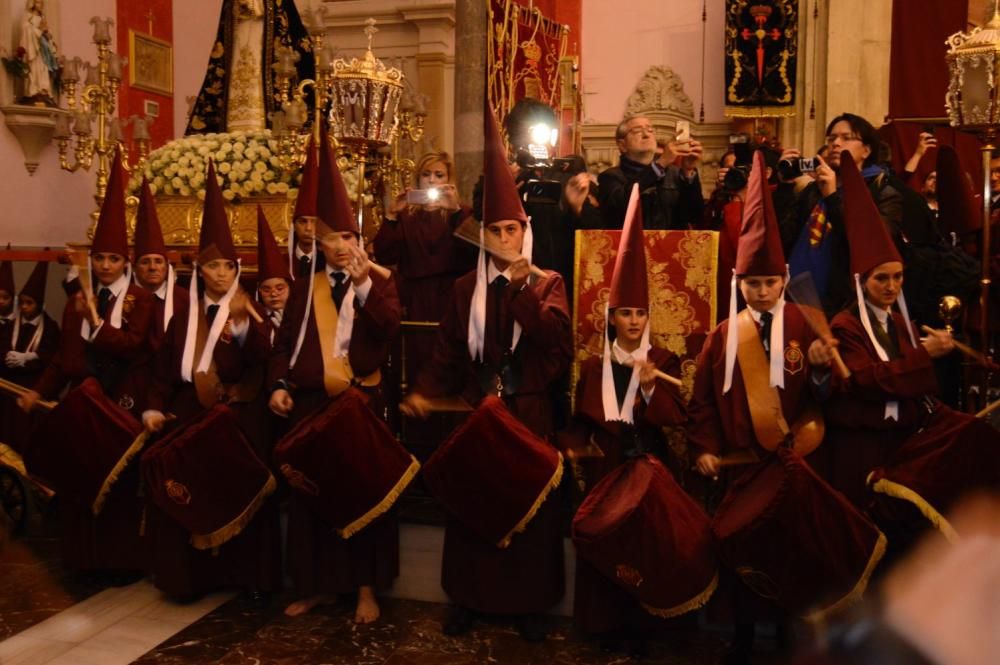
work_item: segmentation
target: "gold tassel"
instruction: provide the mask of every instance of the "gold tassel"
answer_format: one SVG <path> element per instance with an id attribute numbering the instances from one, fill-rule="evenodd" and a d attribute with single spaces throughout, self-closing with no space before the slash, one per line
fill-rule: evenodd
<path id="1" fill-rule="evenodd" d="M 804 618 L 811 623 L 820 624 L 825 622 L 826 618 L 836 614 L 856 603 L 860 600 L 866 589 L 871 576 L 878 563 L 884 555 L 887 541 L 885 535 L 879 530 L 879 536 L 864 571 L 852 590 L 847 594 L 832 604 L 824 608 L 816 610 L 808 614 Z"/>
<path id="2" fill-rule="evenodd" d="M 197 549 L 202 550 L 213 549 L 216 555 L 219 547 L 239 534 L 247 526 L 264 502 L 276 490 L 276 480 L 269 472 L 267 482 L 239 516 L 226 525 L 208 534 L 192 534 L 190 538 L 190 544 Z"/>
<path id="3" fill-rule="evenodd" d="M 876 492 L 909 502 L 915 506 L 935 528 L 939 530 L 950 543 L 954 544 L 959 541 L 959 536 L 948 520 L 922 497 L 911 489 L 887 479 L 883 478 L 874 483 L 872 489 Z"/>
<path id="4" fill-rule="evenodd" d="M 700 608 L 706 604 L 717 588 L 719 580 L 718 574 L 716 571 L 707 588 L 691 599 L 681 604 L 671 608 L 657 608 L 645 603 L 641 603 L 642 607 L 650 614 L 662 618 L 672 618 Z"/>
<path id="5" fill-rule="evenodd" d="M 92 505 L 92 510 L 94 517 L 98 516 L 103 508 L 104 503 L 113 485 L 135 455 L 141 451 L 148 437 L 148 431 L 143 430 L 135 439 L 116 464 L 105 479 L 99 492 Z"/>
<path id="6" fill-rule="evenodd" d="M 419 471 L 421 465 L 415 457 L 411 455 L 411 463 L 405 472 L 394 486 L 378 504 L 342 529 L 337 529 L 336 533 L 342 538 L 346 540 L 362 529 L 391 508 Z"/>
<path id="7" fill-rule="evenodd" d="M 562 480 L 563 470 L 563 457 L 561 453 L 557 451 L 558 459 L 555 472 L 549 481 L 524 517 L 515 526 L 497 545 L 499 548 L 503 549 L 508 547 L 514 534 L 522 532 L 526 529 L 527 525 L 534 517 L 552 490 L 558 486 Z"/>

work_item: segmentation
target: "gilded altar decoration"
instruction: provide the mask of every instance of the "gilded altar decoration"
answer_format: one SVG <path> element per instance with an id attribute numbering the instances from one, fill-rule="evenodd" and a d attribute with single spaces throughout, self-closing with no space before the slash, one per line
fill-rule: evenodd
<path id="1" fill-rule="evenodd" d="M 564 88 L 560 84 L 562 73 L 559 62 L 566 56 L 569 28 L 546 17 L 536 8 L 530 10 L 515 0 L 489 0 L 490 21 L 488 28 L 488 88 L 489 100 L 501 122 L 517 101 L 526 97 L 535 98 L 555 108 L 562 107 Z"/>
<path id="2" fill-rule="evenodd" d="M 272 113 L 281 109 L 281 92 L 278 75 L 274 69 L 281 49 L 291 49 L 297 56 L 293 64 L 299 79 L 312 78 L 316 70 L 312 43 L 293 0 L 223 0 L 216 37 L 211 50 L 204 80 L 190 116 L 186 134 L 223 132 L 235 129 L 261 129 L 271 126 Z M 311 92 L 307 101 L 311 106 Z"/>
<path id="3" fill-rule="evenodd" d="M 670 350 L 681 359 L 682 396 L 689 399 L 693 386 L 695 359 L 707 335 L 715 325 L 717 233 L 705 231 L 644 231 L 649 273 L 651 340 L 654 345 Z M 576 238 L 573 335 L 576 352 L 573 369 L 573 386 L 578 378 L 580 362 L 602 353 L 606 306 L 615 257 L 621 231 L 577 231 Z"/>
<path id="4" fill-rule="evenodd" d="M 798 53 L 798 0 L 726 0 L 725 49 L 726 116 L 735 117 L 778 117 L 794 115 L 796 70 Z"/>

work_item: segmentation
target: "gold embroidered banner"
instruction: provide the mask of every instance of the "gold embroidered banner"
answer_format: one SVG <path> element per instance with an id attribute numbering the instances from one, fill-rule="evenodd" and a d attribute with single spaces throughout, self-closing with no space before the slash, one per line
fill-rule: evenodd
<path id="1" fill-rule="evenodd" d="M 651 343 L 673 352 L 681 359 L 682 393 L 687 400 L 693 387 L 696 357 L 716 321 L 716 258 L 718 254 L 718 233 L 710 231 L 644 231 L 649 276 L 651 331 Z M 580 362 L 603 353 L 605 310 L 621 231 L 602 230 L 598 231 L 577 231 L 576 238 L 573 333 L 575 353 L 572 384 L 575 388 Z"/>
<path id="2" fill-rule="evenodd" d="M 726 51 L 725 80 L 726 87 L 725 112 L 727 116 L 744 117 L 777 117 L 794 115 L 796 70 L 798 50 L 798 0 L 726 0 L 725 47 Z"/>

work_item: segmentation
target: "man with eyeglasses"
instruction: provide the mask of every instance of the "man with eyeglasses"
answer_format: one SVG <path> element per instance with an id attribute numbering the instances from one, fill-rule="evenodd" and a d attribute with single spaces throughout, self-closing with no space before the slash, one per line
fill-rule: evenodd
<path id="1" fill-rule="evenodd" d="M 879 162 L 882 143 L 875 128 L 863 117 L 850 113 L 844 113 L 831 120 L 826 129 L 826 157 L 817 157 L 816 170 L 808 174 L 814 181 L 795 193 L 781 190 L 796 189 L 791 180 L 783 182 L 775 196 L 783 242 L 792 276 L 806 272 L 811 273 L 827 314 L 833 315 L 845 306 L 853 295 L 853 283 L 850 279 L 848 262 L 849 256 L 843 224 L 841 199 L 839 191 L 839 173 L 842 160 L 851 158 L 859 168 L 893 240 L 900 249 L 907 243 L 934 243 L 938 237 L 933 218 L 924 200 Z M 802 155 L 798 149 L 788 148 L 782 153 L 781 160 L 798 161 Z"/>
<path id="2" fill-rule="evenodd" d="M 643 211 L 644 227 L 649 230 L 686 229 L 701 222 L 704 204 L 697 167 L 702 154 L 702 145 L 696 140 L 669 143 L 666 148 L 669 153 L 656 160 L 657 140 L 656 131 L 650 119 L 642 116 L 624 119 L 617 127 L 615 137 L 620 153 L 619 165 L 606 170 L 598 176 L 598 194 L 604 229 L 621 229 L 624 222 L 628 196 L 634 184 L 639 183 Z M 681 161 L 681 167 L 673 163 L 678 157 Z"/>

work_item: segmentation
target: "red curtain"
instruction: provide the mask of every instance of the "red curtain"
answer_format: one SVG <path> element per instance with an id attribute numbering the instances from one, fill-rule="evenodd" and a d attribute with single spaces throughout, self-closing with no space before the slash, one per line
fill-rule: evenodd
<path id="1" fill-rule="evenodd" d="M 945 41 L 951 34 L 965 29 L 968 9 L 967 2 L 956 0 L 896 0 L 893 4 L 890 75 L 889 118 L 919 117 L 945 117 L 944 99 L 948 83 L 948 75 L 945 59 L 946 50 Z"/>

